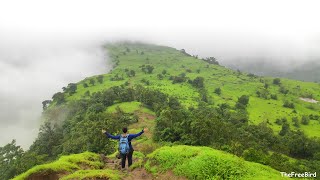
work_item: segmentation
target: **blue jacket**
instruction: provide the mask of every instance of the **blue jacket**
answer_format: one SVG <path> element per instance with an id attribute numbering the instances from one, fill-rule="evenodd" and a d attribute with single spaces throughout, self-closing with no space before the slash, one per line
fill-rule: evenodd
<path id="1" fill-rule="evenodd" d="M 128 137 L 129 144 L 130 150 L 134 151 L 133 150 L 133 146 L 132 148 L 131 140 L 135 138 L 140 136 L 140 135 L 144 133 L 143 129 L 142 131 L 136 134 L 129 134 Z M 120 140 L 120 136 L 122 135 L 118 135 L 114 136 L 107 132 L 105 133 L 107 137 L 113 139 Z"/>

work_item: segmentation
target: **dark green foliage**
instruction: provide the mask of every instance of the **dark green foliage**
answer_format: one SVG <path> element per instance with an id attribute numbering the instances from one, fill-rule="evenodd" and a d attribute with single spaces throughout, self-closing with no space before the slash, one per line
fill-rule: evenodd
<path id="1" fill-rule="evenodd" d="M 147 74 L 151 74 L 153 72 L 154 68 L 152 65 L 144 65 L 140 66 L 140 67 L 143 72 Z"/>
<path id="2" fill-rule="evenodd" d="M 103 83 L 103 80 L 104 76 L 102 75 L 100 75 L 97 77 L 97 81 L 101 84 Z"/>
<path id="3" fill-rule="evenodd" d="M 88 87 L 88 84 L 87 83 L 83 83 L 83 87 L 86 88 Z"/>
<path id="4" fill-rule="evenodd" d="M 91 78 L 89 81 L 89 82 L 93 87 L 95 84 L 95 80 Z"/>
<path id="5" fill-rule="evenodd" d="M 221 95 L 221 88 L 219 87 L 215 89 L 214 92 L 215 93 L 218 95 Z"/>
<path id="6" fill-rule="evenodd" d="M 270 95 L 271 99 L 275 100 L 279 99 L 278 98 L 276 94 L 272 94 Z"/>
<path id="7" fill-rule="evenodd" d="M 259 89 L 261 90 L 257 90 L 256 93 L 258 97 L 265 99 L 269 99 L 269 91 L 266 89 Z"/>
<path id="8" fill-rule="evenodd" d="M 114 76 L 109 79 L 112 81 L 119 81 L 124 80 L 123 76 L 118 75 L 120 74 L 115 74 Z"/>
<path id="9" fill-rule="evenodd" d="M 265 89 L 268 89 L 269 88 L 269 84 L 265 83 L 264 86 Z"/>
<path id="10" fill-rule="evenodd" d="M 157 74 L 158 79 L 161 80 L 165 77 L 161 74 Z"/>
<path id="11" fill-rule="evenodd" d="M 308 116 L 304 115 L 303 115 L 301 119 L 301 123 L 304 125 L 308 125 L 310 120 Z"/>
<path id="12" fill-rule="evenodd" d="M 134 70 L 130 70 L 130 77 L 134 77 L 135 75 L 135 71 Z"/>
<path id="13" fill-rule="evenodd" d="M 253 148 L 248 148 L 250 149 L 245 150 L 242 155 L 245 160 L 259 163 L 264 164 L 266 164 L 267 156 L 262 150 L 257 149 Z"/>
<path id="14" fill-rule="evenodd" d="M 90 91 L 89 90 L 85 92 L 84 95 L 85 97 L 89 97 L 90 95 Z"/>
<path id="15" fill-rule="evenodd" d="M 283 123 L 282 125 L 282 129 L 280 130 L 279 135 L 282 136 L 286 135 L 290 130 L 290 127 L 288 123 Z"/>
<path id="16" fill-rule="evenodd" d="M 286 95 L 287 94 L 289 93 L 289 90 L 287 89 L 283 86 L 282 85 L 279 89 L 279 92 Z"/>
<path id="17" fill-rule="evenodd" d="M 164 69 L 162 72 L 163 75 L 166 75 L 167 73 L 166 69 L 165 71 Z"/>
<path id="18" fill-rule="evenodd" d="M 55 94 L 54 94 L 52 98 L 54 102 L 56 102 L 57 105 L 59 105 L 65 102 L 65 98 L 64 93 L 59 92 Z"/>
<path id="19" fill-rule="evenodd" d="M 208 57 L 204 59 L 202 59 L 202 60 L 210 64 L 214 64 L 219 65 L 219 62 L 215 59 L 217 58 L 212 57 Z"/>
<path id="20" fill-rule="evenodd" d="M 273 84 L 278 85 L 282 84 L 281 83 L 281 82 L 280 78 L 277 78 L 273 79 Z"/>
<path id="21" fill-rule="evenodd" d="M 286 100 L 283 105 L 283 107 L 294 109 L 295 108 L 294 103 L 290 102 Z"/>
<path id="22" fill-rule="evenodd" d="M 192 85 L 197 88 L 204 88 L 204 78 L 202 77 L 197 77 L 192 81 Z"/>
<path id="23" fill-rule="evenodd" d="M 240 103 L 246 106 L 249 102 L 249 96 L 245 95 L 242 95 L 242 96 L 238 98 L 238 103 Z"/>
<path id="24" fill-rule="evenodd" d="M 257 78 L 258 76 L 252 73 L 250 73 L 246 76 L 253 78 Z"/>
<path id="25" fill-rule="evenodd" d="M 294 126 L 298 128 L 299 126 L 300 128 L 300 123 L 298 118 L 297 117 L 293 117 L 292 120 Z"/>
<path id="26" fill-rule="evenodd" d="M 150 85 L 150 81 L 144 78 L 140 81 L 146 85 Z"/>
<path id="27" fill-rule="evenodd" d="M 245 95 L 242 95 L 242 96 L 238 98 L 238 102 L 236 104 L 236 108 L 239 109 L 245 109 L 247 105 L 249 102 L 249 96 Z"/>
<path id="28" fill-rule="evenodd" d="M 69 83 L 65 91 L 63 91 L 67 93 L 68 91 L 69 95 L 75 94 L 73 93 L 76 93 L 77 88 L 77 84 L 73 83 Z"/>
<path id="29" fill-rule="evenodd" d="M 43 110 L 46 110 L 48 106 L 49 106 L 52 101 L 50 100 L 46 100 L 42 102 L 43 108 Z"/>
<path id="30" fill-rule="evenodd" d="M 177 76 L 170 76 L 169 80 L 172 80 L 173 85 L 174 84 L 178 83 L 182 83 L 186 81 L 187 79 L 185 76 L 184 77 L 182 73 L 181 75 Z"/>

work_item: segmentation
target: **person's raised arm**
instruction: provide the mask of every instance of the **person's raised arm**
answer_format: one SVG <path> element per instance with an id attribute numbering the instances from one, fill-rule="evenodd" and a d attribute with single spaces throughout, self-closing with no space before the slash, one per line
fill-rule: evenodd
<path id="1" fill-rule="evenodd" d="M 102 131 L 100 131 L 108 137 L 108 138 L 115 139 L 120 139 L 120 135 L 114 136 L 107 132 L 106 130 L 102 129 Z"/>
<path id="2" fill-rule="evenodd" d="M 144 133 L 145 130 L 146 132 L 147 128 L 144 128 L 142 131 L 136 134 L 130 134 L 129 138 L 130 136 L 130 140 L 131 139 L 138 137 Z"/>

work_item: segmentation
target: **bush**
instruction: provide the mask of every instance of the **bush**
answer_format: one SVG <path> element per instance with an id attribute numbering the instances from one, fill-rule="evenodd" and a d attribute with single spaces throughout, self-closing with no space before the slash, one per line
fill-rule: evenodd
<path id="1" fill-rule="evenodd" d="M 280 85 L 281 81 L 280 78 L 276 78 L 274 79 L 273 80 L 273 84 L 278 85 Z"/>
<path id="2" fill-rule="evenodd" d="M 305 125 L 308 125 L 310 120 L 308 116 L 304 115 L 303 115 L 301 119 L 301 123 Z"/>
<path id="3" fill-rule="evenodd" d="M 218 95 L 221 95 L 221 88 L 219 87 L 215 89 L 214 92 L 215 93 Z"/>
<path id="4" fill-rule="evenodd" d="M 294 109 L 295 107 L 294 103 L 290 102 L 286 100 L 283 105 L 283 107 Z"/>

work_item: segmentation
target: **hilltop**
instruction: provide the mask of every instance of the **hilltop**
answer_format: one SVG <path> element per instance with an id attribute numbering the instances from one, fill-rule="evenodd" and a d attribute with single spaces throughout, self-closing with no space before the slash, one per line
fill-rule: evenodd
<path id="1" fill-rule="evenodd" d="M 313 172 L 320 169 L 320 105 L 316 101 L 320 101 L 320 85 L 316 83 L 298 81 L 280 78 L 264 77 L 232 70 L 220 65 L 214 57 L 201 59 L 182 50 L 157 45 L 138 43 L 117 43 L 104 45 L 113 64 L 113 69 L 108 73 L 87 78 L 77 83 L 71 83 L 53 96 L 52 100 L 43 100 L 43 115 L 44 123 L 41 127 L 37 138 L 28 151 L 22 153 L 13 141 L 5 149 L 15 148 L 17 152 L 8 167 L 14 175 L 30 170 L 20 177 L 48 170 L 54 169 L 60 164 L 66 164 L 67 169 L 62 169 L 58 175 L 74 177 L 79 176 L 100 175 L 104 178 L 133 178 L 129 175 L 142 172 L 149 178 L 170 176 L 177 178 L 199 179 L 216 177 L 224 179 L 281 178 L 279 171 Z M 132 173 L 124 174 L 106 164 L 97 154 L 104 154 L 114 162 L 113 154 L 116 150 L 117 142 L 108 139 L 100 133 L 103 128 L 114 134 L 121 133 L 120 128 L 127 126 L 132 134 L 147 126 L 150 131 L 135 141 L 137 157 Z M 94 152 L 90 156 L 95 166 L 88 169 L 85 151 Z M 64 158 L 55 160 L 62 155 L 70 155 Z M 3 177 L 13 177 L 11 173 L 5 176 Z M 47 165 L 38 165 L 44 163 L 52 163 Z"/>

